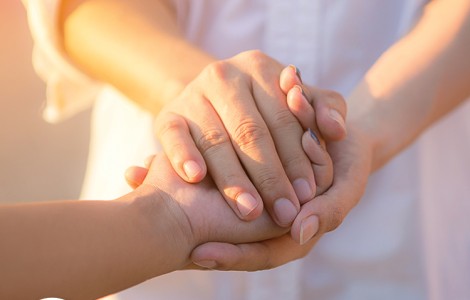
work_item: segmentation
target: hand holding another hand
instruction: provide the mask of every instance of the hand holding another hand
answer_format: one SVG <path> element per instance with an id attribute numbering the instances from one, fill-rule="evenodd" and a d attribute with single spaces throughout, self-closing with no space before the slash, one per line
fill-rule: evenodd
<path id="1" fill-rule="evenodd" d="M 252 220 L 261 214 L 264 206 L 277 224 L 284 227 L 290 226 L 300 210 L 300 205 L 310 200 L 315 196 L 317 188 L 309 157 L 305 154 L 300 143 L 303 130 L 296 118 L 289 110 L 286 103 L 286 95 L 279 83 L 279 77 L 283 68 L 277 61 L 258 51 L 249 51 L 225 60 L 211 64 L 183 90 L 179 97 L 165 107 L 156 120 L 156 131 L 164 150 L 177 173 L 188 182 L 198 182 L 206 175 L 207 169 L 229 205 L 241 219 Z M 319 116 L 318 121 L 328 120 L 318 128 L 327 139 L 338 139 L 343 137 L 345 133 L 340 123 L 333 121 L 329 115 Z M 339 117 L 345 114 L 345 108 L 342 99 L 331 98 L 336 101 L 318 102 L 317 108 L 321 114 L 330 112 L 327 106 L 333 107 Z M 290 82 L 302 84 L 295 68 L 289 67 L 283 73 L 292 73 L 293 76 L 286 76 Z"/>

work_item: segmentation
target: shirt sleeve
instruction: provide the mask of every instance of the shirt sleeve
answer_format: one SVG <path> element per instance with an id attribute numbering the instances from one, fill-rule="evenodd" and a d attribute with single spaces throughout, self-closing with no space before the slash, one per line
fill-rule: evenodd
<path id="1" fill-rule="evenodd" d="M 34 41 L 33 56 L 32 60 L 34 69 L 40 78 L 44 80 L 47 86 L 46 93 L 46 104 L 43 112 L 43 116 L 46 121 L 53 123 L 61 121 L 77 113 L 90 107 L 97 96 L 103 88 L 103 84 L 94 80 L 79 70 L 69 59 L 62 47 L 58 24 L 58 16 L 60 0 L 22 0 L 27 12 L 29 26 Z"/>

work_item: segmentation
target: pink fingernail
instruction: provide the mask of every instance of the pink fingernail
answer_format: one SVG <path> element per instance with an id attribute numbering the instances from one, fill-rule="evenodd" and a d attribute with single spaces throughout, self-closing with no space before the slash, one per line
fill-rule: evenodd
<path id="1" fill-rule="evenodd" d="M 306 218 L 301 222 L 300 233 L 300 245 L 303 245 L 312 239 L 314 235 L 318 232 L 319 226 L 319 221 L 317 216 L 315 215 L 311 215 Z"/>
<path id="2" fill-rule="evenodd" d="M 306 180 L 302 178 L 298 178 L 292 183 L 294 190 L 300 202 L 303 203 L 309 200 L 313 197 L 313 193 L 312 189 L 310 185 Z"/>
<path id="3" fill-rule="evenodd" d="M 202 168 L 199 165 L 199 164 L 192 160 L 191 160 L 184 162 L 183 167 L 185 173 L 187 177 L 191 179 L 195 178 L 202 172 Z"/>
<path id="4" fill-rule="evenodd" d="M 279 198 L 281 199 L 277 199 L 274 203 L 273 209 L 278 221 L 279 221 L 280 225 L 285 226 L 289 225 L 294 220 L 297 215 L 298 212 L 296 208 L 292 202 L 287 199 L 283 198 Z"/>
<path id="5" fill-rule="evenodd" d="M 301 75 L 301 71 L 294 65 L 290 64 L 289 67 L 293 69 L 301 84 L 303 84 L 302 78 Z"/>
<path id="6" fill-rule="evenodd" d="M 212 269 L 216 268 L 217 264 L 215 261 L 209 260 L 204 260 L 200 261 L 197 262 L 195 260 L 194 263 L 195 264 L 203 268 Z"/>
<path id="7" fill-rule="evenodd" d="M 329 111 L 329 116 L 334 120 L 345 130 L 345 128 L 346 128 L 344 119 L 340 113 L 337 110 L 331 109 Z"/>
<path id="8" fill-rule="evenodd" d="M 236 199 L 236 201 L 238 209 L 243 217 L 245 217 L 251 213 L 259 204 L 259 201 L 249 193 L 241 193 Z"/>

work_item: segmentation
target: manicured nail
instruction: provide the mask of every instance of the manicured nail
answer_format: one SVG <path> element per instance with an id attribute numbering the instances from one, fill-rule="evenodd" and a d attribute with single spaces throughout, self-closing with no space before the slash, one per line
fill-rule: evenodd
<path id="1" fill-rule="evenodd" d="M 345 130 L 346 130 L 345 122 L 344 119 L 338 111 L 333 109 L 330 109 L 329 112 L 329 116 L 334 120 Z"/>
<path id="2" fill-rule="evenodd" d="M 297 178 L 299 179 L 294 180 L 292 184 L 297 197 L 301 203 L 303 203 L 309 200 L 313 197 L 313 193 L 312 189 L 310 185 L 306 180 L 302 178 Z"/>
<path id="3" fill-rule="evenodd" d="M 295 66 L 291 64 L 291 65 L 288 66 L 293 69 L 301 84 L 303 84 L 303 83 L 301 75 L 301 71 Z"/>
<path id="4" fill-rule="evenodd" d="M 278 221 L 280 226 L 286 226 L 292 223 L 292 222 L 295 218 L 297 214 L 298 213 L 296 208 L 292 202 L 287 199 L 283 198 L 282 198 L 275 200 L 273 208 L 275 215 Z"/>
<path id="5" fill-rule="evenodd" d="M 241 193 L 236 199 L 236 201 L 238 209 L 243 217 L 245 217 L 251 213 L 259 204 L 259 201 L 249 193 Z"/>
<path id="6" fill-rule="evenodd" d="M 318 232 L 319 226 L 319 220 L 317 216 L 316 215 L 312 215 L 307 217 L 301 221 L 300 232 L 300 244 L 303 245 L 312 239 L 313 236 Z"/>
<path id="7" fill-rule="evenodd" d="M 194 265 L 195 264 L 203 268 L 211 269 L 215 269 L 217 265 L 218 264 L 214 261 L 210 260 L 203 260 L 201 261 L 194 261 Z"/>
<path id="8" fill-rule="evenodd" d="M 308 127 L 308 131 L 311 138 L 319 145 L 321 145 L 320 141 L 317 135 L 309 128 Z"/>
<path id="9" fill-rule="evenodd" d="M 184 162 L 183 167 L 185 173 L 187 177 L 191 179 L 195 178 L 202 172 L 202 168 L 199 165 L 199 164 L 192 160 L 191 160 Z"/>

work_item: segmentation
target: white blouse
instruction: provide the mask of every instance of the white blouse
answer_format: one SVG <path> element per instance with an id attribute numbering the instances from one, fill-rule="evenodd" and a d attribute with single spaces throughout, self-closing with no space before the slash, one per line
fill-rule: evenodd
<path id="1" fill-rule="evenodd" d="M 470 230 L 467 216 L 470 212 L 470 158 L 468 154 L 470 150 L 470 105 L 466 103 L 430 129 L 415 143 L 371 176 L 365 196 L 337 230 L 323 237 L 307 257 L 273 270 L 257 272 L 224 272 L 180 271 L 162 276 L 115 295 L 113 299 L 370 299 L 466 299 L 470 293 Z M 245 50 L 258 48 L 286 64 L 296 64 L 301 70 L 305 83 L 336 90 L 347 96 L 382 52 L 410 30 L 421 14 L 425 0 L 225 0 L 174 0 L 179 24 L 189 40 L 219 58 L 226 58 Z M 146 156 L 159 150 L 152 131 L 152 118 L 108 84 L 94 81 L 74 67 L 61 50 L 56 24 L 58 0 L 24 0 L 36 46 L 34 52 L 34 66 L 48 85 L 45 119 L 54 122 L 70 116 L 93 103 L 93 109 L 90 157 L 82 195 L 85 199 L 111 199 L 129 191 L 123 177 L 124 170 L 131 164 L 140 164 Z"/>

